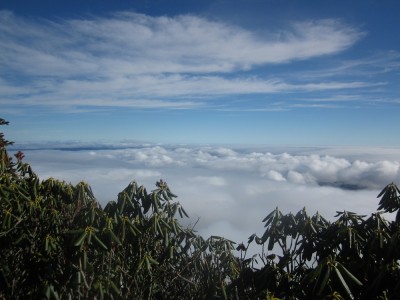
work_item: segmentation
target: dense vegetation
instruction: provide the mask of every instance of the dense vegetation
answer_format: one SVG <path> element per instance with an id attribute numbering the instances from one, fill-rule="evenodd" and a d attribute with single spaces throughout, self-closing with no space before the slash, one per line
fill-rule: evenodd
<path id="1" fill-rule="evenodd" d="M 184 228 L 177 220 L 188 215 L 164 181 L 160 180 L 151 192 L 133 181 L 112 201 L 102 208 L 96 200 L 88 184 L 82 182 L 75 185 L 51 178 L 41 181 L 29 165 L 23 161 L 24 155 L 19 151 L 13 159 L 6 150 L 10 143 L 0 132 L 0 299 L 233 299 L 400 299 L 400 213 L 400 191 L 394 183 L 385 187 L 378 197 L 381 197 L 378 210 L 367 217 L 350 212 L 338 212 L 336 220 L 331 223 L 318 214 L 308 215 L 305 208 L 296 214 L 282 214 L 277 207 L 264 219 L 265 233 L 261 236 L 252 235 L 246 244 L 240 244 L 215 236 L 205 239 L 196 233 L 193 228 Z M 251 243 L 259 245 L 260 253 L 248 258 L 246 254 Z M 388 221 L 383 217 L 382 212 L 397 213 L 394 221 Z M 1 126 L 8 123 L 0 119 Z"/>

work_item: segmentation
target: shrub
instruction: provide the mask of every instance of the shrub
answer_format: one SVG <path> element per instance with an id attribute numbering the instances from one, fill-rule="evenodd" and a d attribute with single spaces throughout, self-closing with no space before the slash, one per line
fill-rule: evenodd
<path id="1" fill-rule="evenodd" d="M 400 299 L 400 189 L 392 182 L 378 195 L 380 199 L 378 211 L 368 217 L 345 211 L 337 213 L 335 221 L 330 222 L 318 214 L 309 215 L 305 208 L 297 213 L 284 214 L 277 208 L 264 218 L 265 230 L 263 236 L 251 235 L 247 243 L 238 244 L 234 253 L 234 242 L 214 235 L 206 240 L 192 229 L 183 227 L 178 220 L 189 216 L 164 181 L 158 181 L 154 190 L 150 192 L 133 181 L 112 201 L 102 208 L 96 200 L 89 185 L 83 181 L 75 185 L 51 178 L 41 181 L 29 164 L 25 163 L 23 152 L 18 152 L 13 159 L 6 150 L 11 143 L 0 132 L 0 298 L 13 299 L 221 299 Z M 249 246 L 255 243 L 261 247 L 260 253 L 247 258 Z M 397 213 L 393 221 L 386 220 L 382 213 Z M 0 119 L 0 125 L 7 125 L 6 120 Z"/>

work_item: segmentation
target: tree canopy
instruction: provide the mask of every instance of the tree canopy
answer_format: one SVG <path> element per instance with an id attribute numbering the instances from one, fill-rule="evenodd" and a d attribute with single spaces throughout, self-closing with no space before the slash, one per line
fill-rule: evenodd
<path id="1" fill-rule="evenodd" d="M 29 164 L 24 162 L 24 155 L 21 151 L 10 157 L 7 149 L 11 143 L 0 132 L 0 298 L 13 299 L 278 299 L 400 299 L 400 189 L 393 183 L 387 185 L 378 196 L 380 200 L 377 211 L 366 217 L 353 212 L 338 211 L 334 221 L 329 221 L 319 214 L 309 215 L 305 208 L 297 213 L 283 214 L 277 207 L 263 219 L 265 231 L 261 236 L 251 235 L 246 243 L 236 243 L 219 236 L 203 237 L 192 228 L 182 226 L 180 220 L 189 216 L 165 181 L 159 180 L 151 191 L 133 181 L 103 208 L 97 201 L 89 185 L 83 181 L 75 185 L 52 178 L 41 180 Z M 249 245 L 260 245 L 259 254 L 248 256 Z M 383 213 L 397 213 L 392 222 L 385 219 Z M 0 119 L 0 126 L 9 123 Z"/>

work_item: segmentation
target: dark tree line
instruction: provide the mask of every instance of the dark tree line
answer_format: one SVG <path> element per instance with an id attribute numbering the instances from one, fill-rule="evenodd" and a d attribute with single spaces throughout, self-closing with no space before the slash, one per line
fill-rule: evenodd
<path id="1" fill-rule="evenodd" d="M 178 220 L 189 216 L 164 181 L 157 181 L 154 191 L 148 191 L 133 181 L 112 201 L 102 208 L 96 200 L 89 185 L 83 182 L 74 185 L 51 178 L 42 181 L 25 161 L 23 153 L 18 151 L 12 158 L 6 150 L 10 143 L 0 132 L 0 299 L 295 299 L 400 299 L 400 205 L 399 188 L 393 183 L 385 187 L 379 195 L 380 200 L 378 210 L 369 216 L 362 216 L 352 212 L 338 212 L 335 221 L 329 222 L 318 214 L 310 215 L 304 209 L 295 214 L 284 214 L 277 208 L 264 218 L 265 233 L 261 236 L 251 235 L 246 243 L 237 244 L 222 237 L 212 236 L 205 240 L 192 228 L 183 227 Z M 247 250 L 252 243 L 260 246 L 259 254 L 248 257 Z M 394 221 L 388 221 L 382 216 L 384 212 L 397 213 Z M 0 119 L 0 126 L 9 124 L 4 120 Z"/>

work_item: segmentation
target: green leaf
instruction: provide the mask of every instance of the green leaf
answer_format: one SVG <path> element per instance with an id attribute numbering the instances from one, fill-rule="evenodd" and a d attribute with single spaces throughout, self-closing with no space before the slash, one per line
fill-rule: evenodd
<path id="1" fill-rule="evenodd" d="M 249 245 L 252 241 L 253 243 L 253 241 L 256 236 L 256 234 L 252 234 L 248 239 L 248 243 Z"/>
<path id="2" fill-rule="evenodd" d="M 169 196 L 169 197 L 173 198 L 177 198 L 178 196 L 173 193 L 168 189 L 167 192 Z"/>
<path id="3" fill-rule="evenodd" d="M 186 212 L 183 207 L 181 207 L 183 213 L 188 219 L 189 217 L 189 216 Z"/>
<path id="4" fill-rule="evenodd" d="M 225 287 L 224 283 L 222 281 L 221 286 L 221 287 L 224 299 L 227 300 L 228 300 L 228 298 Z"/>
<path id="5" fill-rule="evenodd" d="M 178 212 L 180 216 L 180 218 L 183 218 L 182 210 L 180 206 L 178 208 Z"/>
<path id="6" fill-rule="evenodd" d="M 136 272 L 140 271 L 142 268 L 145 261 L 145 257 L 141 259 L 136 270 Z"/>
<path id="7" fill-rule="evenodd" d="M 331 269 L 328 265 L 326 268 L 326 269 L 323 279 L 317 293 L 318 297 L 319 296 L 321 295 L 324 289 L 328 282 L 330 275 Z"/>
<path id="8" fill-rule="evenodd" d="M 377 198 L 380 198 L 387 190 L 389 186 L 388 184 L 387 187 L 386 185 L 378 195 Z"/>
<path id="9" fill-rule="evenodd" d="M 136 236 L 138 234 L 140 234 L 140 230 L 134 225 L 130 222 L 126 222 L 128 225 L 129 231 L 133 234 L 131 235 Z"/>
<path id="10" fill-rule="evenodd" d="M 87 234 L 85 230 L 82 235 L 75 241 L 74 245 L 76 246 L 80 246 L 83 242 L 86 237 Z"/>
<path id="11" fill-rule="evenodd" d="M 345 274 L 347 278 L 348 278 L 356 284 L 360 286 L 363 286 L 363 283 L 359 280 L 346 268 L 340 263 L 337 263 L 338 268 Z"/>
<path id="12" fill-rule="evenodd" d="M 276 211 L 277 210 L 274 210 L 268 214 L 262 221 L 262 222 L 266 222 L 267 220 L 271 218 Z"/>
<path id="13" fill-rule="evenodd" d="M 105 250 L 108 250 L 107 246 L 104 244 L 96 234 L 93 234 L 93 236 L 98 244 Z"/>
<path id="14" fill-rule="evenodd" d="M 151 271 L 151 265 L 149 260 L 147 256 L 145 258 L 146 267 L 148 272 L 150 273 Z"/>
<path id="15" fill-rule="evenodd" d="M 150 256 L 148 256 L 148 259 L 151 264 L 155 264 L 158 265 L 159 264 L 158 261 L 157 261 Z"/>
<path id="16" fill-rule="evenodd" d="M 159 210 L 159 201 L 157 196 L 154 192 L 152 195 L 152 204 L 153 202 L 155 212 L 158 212 Z"/>
<path id="17" fill-rule="evenodd" d="M 48 252 L 49 250 L 49 235 L 47 235 L 45 239 L 45 251 Z"/>
<path id="18" fill-rule="evenodd" d="M 117 287 L 114 282 L 110 280 L 109 283 L 112 289 L 113 289 L 116 294 L 120 295 L 121 293 L 121 292 Z"/>
<path id="19" fill-rule="evenodd" d="M 51 296 L 52 295 L 54 299 L 58 300 L 60 299 L 58 293 L 54 290 L 54 286 L 52 284 L 50 287 Z"/>
<path id="20" fill-rule="evenodd" d="M 110 236 L 113 241 L 120 245 L 121 245 L 121 242 L 111 229 L 109 230 L 108 231 Z"/>
<path id="21" fill-rule="evenodd" d="M 271 251 L 273 249 L 275 241 L 273 236 L 271 236 L 269 237 L 268 250 Z"/>
<path id="22" fill-rule="evenodd" d="M 160 220 L 163 224 L 168 230 L 171 230 L 171 228 L 169 224 L 162 218 Z"/>
<path id="23" fill-rule="evenodd" d="M 177 225 L 176 227 L 175 220 L 173 220 L 172 223 L 172 230 L 175 235 L 178 234 Z"/>
<path id="24" fill-rule="evenodd" d="M 167 247 L 168 247 L 169 243 L 169 235 L 167 230 L 165 228 L 164 233 L 164 246 Z"/>
<path id="25" fill-rule="evenodd" d="M 49 284 L 46 288 L 45 294 L 47 299 L 50 299 L 51 293 L 50 289 L 50 285 Z"/>
<path id="26" fill-rule="evenodd" d="M 343 277 L 338 268 L 334 267 L 336 268 L 334 268 L 337 276 L 343 287 L 348 295 L 351 299 L 354 299 L 354 297 L 351 292 L 351 291 Z"/>

